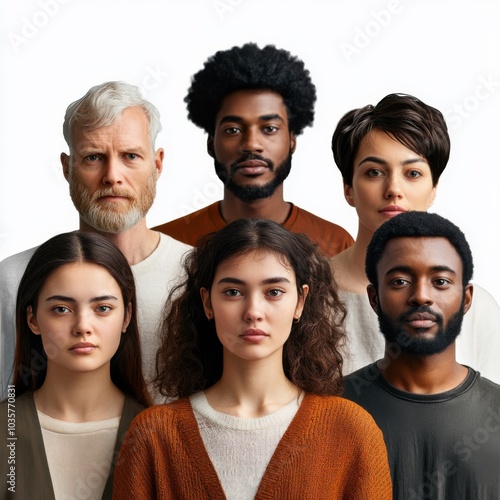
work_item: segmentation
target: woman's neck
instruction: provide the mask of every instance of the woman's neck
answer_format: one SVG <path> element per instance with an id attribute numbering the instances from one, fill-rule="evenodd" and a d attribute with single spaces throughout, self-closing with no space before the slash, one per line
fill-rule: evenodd
<path id="1" fill-rule="evenodd" d="M 224 359 L 223 375 L 218 382 L 205 391 L 208 402 L 216 411 L 244 418 L 257 418 L 273 413 L 300 396 L 300 390 L 285 376 L 280 355 L 278 363 L 271 359 L 255 361 L 248 361 L 239 359 Z"/>
<path id="2" fill-rule="evenodd" d="M 374 233 L 360 224 L 358 229 L 358 233 L 354 244 L 350 247 L 339 254 L 332 259 L 332 264 L 334 275 L 340 290 L 361 294 L 366 294 L 366 288 L 369 283 L 365 273 L 365 258 L 367 248 L 373 234 Z"/>
<path id="3" fill-rule="evenodd" d="M 38 410 L 52 418 L 69 422 L 84 422 L 102 420 L 116 417 L 121 415 L 124 401 L 124 395 L 111 381 L 109 366 L 105 366 L 103 370 L 97 370 L 90 372 L 68 372 L 60 373 L 60 370 L 51 370 L 49 365 L 43 386 L 34 393 L 35 404 Z"/>

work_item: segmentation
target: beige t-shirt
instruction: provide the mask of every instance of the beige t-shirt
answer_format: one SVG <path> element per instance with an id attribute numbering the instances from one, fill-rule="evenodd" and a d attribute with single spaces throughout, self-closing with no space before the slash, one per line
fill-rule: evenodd
<path id="1" fill-rule="evenodd" d="M 120 417 L 98 421 L 78 423 L 67 422 L 54 419 L 38 411 L 38 416 L 40 423 L 45 450 L 55 497 L 56 499 L 73 500 L 100 500 L 110 472 L 120 419 Z"/>

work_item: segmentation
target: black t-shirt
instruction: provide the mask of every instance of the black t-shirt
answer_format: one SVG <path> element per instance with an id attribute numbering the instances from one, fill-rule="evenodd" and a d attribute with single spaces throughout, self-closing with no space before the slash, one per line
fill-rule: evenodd
<path id="1" fill-rule="evenodd" d="M 357 403 L 370 413 L 383 433 L 387 446 L 393 484 L 394 498 L 404 500 L 438 499 L 449 500 L 500 500 L 500 386 L 481 377 L 479 373 L 469 368 L 468 376 L 462 384 L 453 390 L 438 394 L 424 395 L 410 393 L 396 389 L 385 380 L 374 363 L 346 376 L 344 397 Z"/>

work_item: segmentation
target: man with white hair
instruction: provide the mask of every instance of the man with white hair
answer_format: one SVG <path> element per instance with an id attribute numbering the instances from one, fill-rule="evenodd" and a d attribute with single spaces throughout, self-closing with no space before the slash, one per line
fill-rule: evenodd
<path id="1" fill-rule="evenodd" d="M 138 88 L 123 82 L 108 82 L 93 87 L 80 99 L 74 102 L 67 108 L 63 129 L 64 136 L 69 148 L 69 154 L 61 153 L 61 159 L 64 175 L 69 184 L 71 198 L 80 215 L 79 231 L 100 232 L 115 243 L 124 254 L 132 268 L 137 288 L 138 317 L 142 343 L 143 369 L 146 380 L 152 381 L 157 346 L 156 332 L 167 295 L 180 272 L 181 257 L 191 247 L 170 237 L 148 229 L 145 217 L 155 198 L 157 180 L 162 172 L 164 152 L 162 148 L 155 150 L 155 140 L 161 128 L 159 112 L 153 105 L 142 97 Z M 27 264 L 35 249 L 33 248 L 7 258 L 0 263 L 0 398 L 4 397 L 13 376 L 12 370 L 15 348 L 15 304 L 17 287 Z"/>

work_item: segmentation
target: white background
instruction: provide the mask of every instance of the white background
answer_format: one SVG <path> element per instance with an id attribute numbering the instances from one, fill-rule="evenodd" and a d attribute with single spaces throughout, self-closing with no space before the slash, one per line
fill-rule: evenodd
<path id="1" fill-rule="evenodd" d="M 285 185 L 285 199 L 341 225 L 356 237 L 358 219 L 343 197 L 341 178 L 331 156 L 330 139 L 339 118 L 350 109 L 376 103 L 391 92 L 410 93 L 441 110 L 447 118 L 452 142 L 451 159 L 441 178 L 433 210 L 457 223 L 468 236 L 475 258 L 475 281 L 491 292 L 500 303 L 499 155 L 500 131 L 500 2 L 479 0 L 350 0 L 346 1 L 284 0 L 2 0 L 0 11 L 0 154 L 0 258 L 36 245 L 55 234 L 77 228 L 78 218 L 61 171 L 58 154 L 68 151 L 61 132 L 65 108 L 94 85 L 109 80 L 124 80 L 139 86 L 161 112 L 163 128 L 156 145 L 166 149 L 164 173 L 159 181 L 157 199 L 147 219 L 150 226 L 163 223 L 221 198 L 221 184 L 213 172 L 213 163 L 205 151 L 205 133 L 188 121 L 183 100 L 192 76 L 215 51 L 252 41 L 262 45 L 272 43 L 303 59 L 318 90 L 315 124 L 300 136 L 291 174 Z"/>

